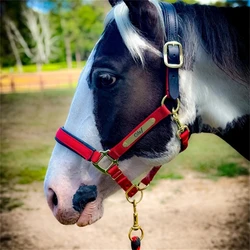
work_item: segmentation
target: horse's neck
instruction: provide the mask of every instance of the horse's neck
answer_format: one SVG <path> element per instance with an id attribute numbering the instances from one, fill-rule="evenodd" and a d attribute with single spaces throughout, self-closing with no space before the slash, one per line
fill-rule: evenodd
<path id="1" fill-rule="evenodd" d="M 211 58 L 204 50 L 200 48 L 196 56 L 192 71 L 184 71 L 180 72 L 180 89 L 183 106 L 183 110 L 180 111 L 181 121 L 190 125 L 192 132 L 196 133 L 203 132 L 208 132 L 216 134 L 226 141 L 238 151 L 249 159 L 249 89 L 244 84 L 234 81 L 215 65 Z"/>

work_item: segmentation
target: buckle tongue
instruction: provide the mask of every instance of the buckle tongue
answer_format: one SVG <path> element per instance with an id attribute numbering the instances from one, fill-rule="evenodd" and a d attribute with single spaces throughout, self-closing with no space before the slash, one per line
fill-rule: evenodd
<path id="1" fill-rule="evenodd" d="M 95 167 L 103 173 L 105 173 L 106 174 L 107 172 L 113 165 L 118 164 L 118 160 L 116 158 L 116 160 L 109 156 L 108 152 L 110 151 L 108 150 L 106 151 L 100 151 L 101 156 L 100 157 L 98 161 L 94 162 L 92 162 Z"/>

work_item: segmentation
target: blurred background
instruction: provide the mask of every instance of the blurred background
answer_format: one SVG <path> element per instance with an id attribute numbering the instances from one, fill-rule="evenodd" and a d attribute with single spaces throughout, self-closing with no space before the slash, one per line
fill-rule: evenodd
<path id="1" fill-rule="evenodd" d="M 0 165 L 0 217 L 1 221 L 0 249 L 128 249 L 126 232 L 122 234 L 124 229 L 117 229 L 114 220 L 126 224 L 127 220 L 123 219 L 126 210 L 123 195 L 120 193 L 107 201 L 108 211 L 103 221 L 85 229 L 72 228 L 66 229 L 53 218 L 43 195 L 42 186 L 48 163 L 54 144 L 54 136 L 58 127 L 64 124 L 79 76 L 91 51 L 103 30 L 103 21 L 110 8 L 108 1 L 88 0 L 0 0 L 1 21 L 0 26 L 0 98 L 1 104 L 0 126 L 1 132 Z M 150 202 L 155 199 L 155 210 L 157 215 L 169 214 L 158 218 L 149 215 L 153 209 L 147 204 L 144 209 L 145 223 L 149 229 L 157 220 L 157 229 L 149 231 L 149 239 L 145 242 L 146 249 L 249 249 L 249 216 L 248 211 L 249 195 L 249 162 L 224 142 L 212 135 L 203 134 L 192 136 L 189 148 L 160 171 L 149 191 Z M 250 0 L 227 0 L 223 1 L 205 0 L 198 1 L 186 0 L 187 3 L 211 4 L 218 6 L 250 6 Z M 132 215 L 128 204 L 128 217 Z M 178 223 L 172 219 L 177 217 Z M 124 231 L 130 227 L 129 223 Z M 186 215 L 191 210 L 192 214 Z M 158 240 L 154 243 L 153 238 Z"/>
<path id="2" fill-rule="evenodd" d="M 110 8 L 108 1 L 99 0 L 16 0 L 1 0 L 0 10 L 1 18 L 1 25 L 0 34 L 1 38 L 0 49 L 0 67 L 1 71 L 0 86 L 1 93 L 20 91 L 24 92 L 50 88 L 75 87 L 79 73 L 83 66 L 95 43 L 99 37 L 103 29 L 103 20 Z M 187 0 L 184 2 L 191 3 L 212 4 L 218 6 L 240 6 L 249 5 L 250 0 L 202 0 L 198 1 L 194 0 Z M 176 2 L 172 0 L 168 2 Z"/>

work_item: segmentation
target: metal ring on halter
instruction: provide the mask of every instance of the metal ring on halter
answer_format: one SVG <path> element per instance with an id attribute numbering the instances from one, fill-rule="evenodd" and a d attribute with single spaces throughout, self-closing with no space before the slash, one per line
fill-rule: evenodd
<path id="1" fill-rule="evenodd" d="M 126 198 L 129 203 L 134 204 L 134 201 L 136 205 L 137 204 L 142 200 L 143 196 L 143 190 L 138 190 L 140 193 L 140 197 L 138 201 L 137 202 L 134 198 L 133 201 L 131 196 L 130 198 L 126 192 Z"/>
<path id="2" fill-rule="evenodd" d="M 161 102 L 161 106 L 163 106 L 165 101 L 167 97 L 167 95 L 166 95 L 162 98 Z"/>
<path id="3" fill-rule="evenodd" d="M 146 188 L 150 185 L 149 184 L 145 185 L 144 183 L 140 182 L 137 186 L 137 187 L 139 191 L 144 191 L 142 190 L 148 189 Z M 143 185 L 145 186 L 142 186 Z"/>
<path id="4" fill-rule="evenodd" d="M 172 108 L 172 112 L 173 114 L 177 114 L 178 110 L 179 112 L 180 105 L 180 101 L 178 97 L 177 99 L 177 105 L 176 109 Z"/>
<path id="5" fill-rule="evenodd" d="M 142 228 L 141 227 L 137 229 L 133 229 L 133 227 L 131 227 L 128 234 L 129 239 L 132 241 L 132 232 L 134 231 L 138 231 L 139 229 L 141 233 L 141 237 L 140 235 L 139 239 L 142 240 L 144 236 L 144 232 Z"/>

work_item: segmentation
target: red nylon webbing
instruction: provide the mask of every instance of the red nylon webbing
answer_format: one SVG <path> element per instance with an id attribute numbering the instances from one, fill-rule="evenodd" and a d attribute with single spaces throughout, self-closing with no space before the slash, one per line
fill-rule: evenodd
<path id="1" fill-rule="evenodd" d="M 188 147 L 188 143 L 190 131 L 187 129 L 185 131 L 180 134 L 181 142 L 181 151 L 183 151 Z"/>
<path id="2" fill-rule="evenodd" d="M 126 192 L 127 192 L 128 196 L 131 197 L 135 195 L 137 193 L 138 189 L 137 187 L 132 184 L 130 180 L 126 177 L 117 165 L 115 165 L 110 168 L 107 172 L 120 187 Z"/>
<path id="3" fill-rule="evenodd" d="M 149 185 L 152 180 L 161 167 L 162 166 L 157 166 L 153 167 L 150 171 L 147 176 L 146 176 L 141 180 L 141 184 L 142 183 L 147 186 L 148 185 Z"/>
<path id="4" fill-rule="evenodd" d="M 94 152 L 98 152 L 90 146 L 77 138 L 76 138 L 68 132 L 62 128 L 59 128 L 56 134 L 56 140 L 60 143 L 72 150 L 76 153 L 81 156 L 85 159 L 89 161 L 90 161 L 92 157 Z M 100 156 L 100 153 L 99 154 Z M 96 154 L 95 155 L 96 157 Z"/>
<path id="5" fill-rule="evenodd" d="M 164 105 L 162 105 L 158 108 L 150 115 L 135 128 L 123 139 L 115 146 L 111 149 L 110 150 L 108 154 L 114 159 L 117 159 L 127 151 L 140 139 L 151 129 L 162 120 L 172 113 L 167 109 L 168 108 Z M 125 147 L 124 148 L 123 143 L 131 136 L 135 136 L 135 134 L 138 130 L 140 128 L 151 118 L 154 118 L 155 120 L 154 124 L 147 129 L 134 140 L 129 146 Z"/>

